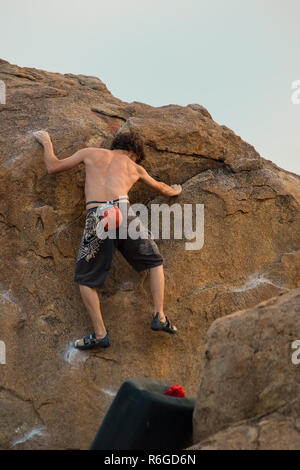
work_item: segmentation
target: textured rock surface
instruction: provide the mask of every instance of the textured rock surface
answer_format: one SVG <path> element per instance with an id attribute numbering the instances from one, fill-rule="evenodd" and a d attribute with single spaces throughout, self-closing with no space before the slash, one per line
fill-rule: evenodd
<path id="1" fill-rule="evenodd" d="M 6 105 L 0 105 L 0 202 L 1 256 L 0 285 L 0 337 L 7 345 L 7 364 L 1 367 L 0 384 L 1 388 L 0 401 L 18 402 L 19 415 L 3 433 L 0 425 L 0 447 L 8 447 L 23 438 L 22 447 L 88 448 L 115 392 L 125 379 L 136 376 L 152 377 L 182 384 L 190 395 L 196 395 L 199 387 L 205 336 L 208 328 L 214 320 L 237 310 L 254 306 L 261 301 L 300 285 L 299 177 L 282 170 L 259 156 L 253 147 L 244 142 L 229 129 L 214 122 L 207 110 L 195 103 L 184 107 L 172 105 L 155 108 L 139 102 L 127 103 L 114 97 L 100 80 L 94 77 L 57 74 L 16 66 L 0 60 L 0 79 L 5 81 L 7 89 Z M 104 319 L 111 332 L 112 346 L 107 352 L 77 353 L 69 347 L 70 340 L 90 331 L 90 325 L 79 296 L 78 287 L 73 282 L 74 263 L 84 223 L 84 168 L 80 166 L 67 173 L 50 176 L 46 174 L 41 148 L 31 134 L 38 129 L 47 129 L 53 140 L 55 151 L 59 158 L 67 157 L 80 148 L 91 146 L 108 147 L 114 134 L 121 126 L 134 128 L 143 138 L 146 151 L 145 166 L 153 176 L 168 183 L 183 183 L 183 193 L 179 198 L 163 200 L 168 203 L 200 203 L 205 205 L 205 243 L 201 251 L 185 251 L 184 240 L 158 241 L 165 260 L 167 291 L 166 296 L 167 312 L 179 329 L 178 337 L 160 336 L 150 330 L 151 308 L 147 274 L 137 275 L 117 253 L 111 271 L 101 295 Z M 131 200 L 149 203 L 155 197 L 138 183 L 130 195 Z M 26 424 L 17 433 L 19 419 Z M 35 433 L 42 426 L 43 431 Z"/>
<path id="2" fill-rule="evenodd" d="M 194 413 L 194 441 L 199 442 L 210 436 L 208 445 L 223 446 L 228 438 L 226 447 L 230 446 L 243 448 L 247 445 L 259 447 L 300 448 L 299 417 L 300 366 L 292 363 L 292 343 L 300 338 L 300 289 L 294 289 L 287 293 L 263 302 L 254 308 L 233 314 L 225 318 L 216 320 L 208 331 L 205 353 L 206 359 Z M 233 424 L 249 418 L 256 418 L 258 422 L 233 427 L 211 438 L 211 435 Z"/>
<path id="3" fill-rule="evenodd" d="M 300 450 L 300 404 L 298 399 L 296 401 L 269 415 L 261 418 L 234 425 L 212 436 L 206 440 L 189 448 L 191 450 Z"/>

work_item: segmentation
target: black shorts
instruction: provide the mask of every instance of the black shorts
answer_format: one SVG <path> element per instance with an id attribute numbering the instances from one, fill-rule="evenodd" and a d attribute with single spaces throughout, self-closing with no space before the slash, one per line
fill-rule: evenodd
<path id="1" fill-rule="evenodd" d="M 148 232 L 148 238 L 141 238 L 133 239 L 129 237 L 128 230 L 126 230 L 126 238 L 124 238 L 124 227 L 121 227 L 123 231 L 122 240 L 120 237 L 120 229 L 115 230 L 115 239 L 109 238 L 101 239 L 97 237 L 96 228 L 102 217 L 96 214 L 97 207 L 92 207 L 87 213 L 85 227 L 81 241 L 76 263 L 74 282 L 92 287 L 101 287 L 110 269 L 114 250 L 116 248 L 121 252 L 124 257 L 136 271 L 141 271 L 158 266 L 163 264 L 163 259 L 155 242 L 150 237 L 150 232 Z M 131 219 L 137 219 L 137 217 L 128 217 L 127 227 L 130 223 Z"/>

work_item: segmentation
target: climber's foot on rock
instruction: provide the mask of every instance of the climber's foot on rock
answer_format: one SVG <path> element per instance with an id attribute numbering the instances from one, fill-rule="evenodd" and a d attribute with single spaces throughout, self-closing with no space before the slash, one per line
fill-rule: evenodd
<path id="1" fill-rule="evenodd" d="M 110 343 L 108 333 L 103 337 L 101 338 L 97 338 L 94 332 L 89 335 L 81 339 L 76 340 L 74 344 L 75 348 L 82 350 L 90 349 L 98 347 L 106 348 L 110 346 Z"/>
<path id="2" fill-rule="evenodd" d="M 177 330 L 176 326 L 172 324 L 168 318 L 166 316 L 164 317 L 165 321 L 162 321 L 162 320 L 158 311 L 154 316 L 152 321 L 151 328 L 152 330 L 157 331 L 162 331 L 174 334 L 178 331 Z"/>

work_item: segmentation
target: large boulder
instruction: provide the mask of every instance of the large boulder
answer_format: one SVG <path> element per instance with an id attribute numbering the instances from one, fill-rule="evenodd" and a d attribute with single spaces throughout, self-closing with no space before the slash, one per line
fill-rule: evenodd
<path id="1" fill-rule="evenodd" d="M 233 425 L 228 428 L 213 435 L 207 439 L 189 448 L 189 450 L 300 450 L 300 403 L 298 398 L 297 400 L 264 417 L 254 419 Z"/>
<path id="2" fill-rule="evenodd" d="M 214 320 L 299 286 L 300 244 L 299 221 L 299 176 L 282 170 L 260 157 L 255 149 L 226 127 L 218 125 L 203 107 L 197 104 L 154 107 L 138 102 L 127 103 L 115 98 L 99 78 L 81 75 L 59 74 L 21 67 L 0 60 L 0 79 L 5 82 L 7 90 L 6 105 L 0 105 L 0 209 L 1 244 L 0 296 L 4 299 L 0 318 L 0 340 L 6 341 L 7 363 L 1 366 L 0 385 L 5 391 L 0 397 L 6 404 L 9 397 L 19 397 L 19 410 L 24 402 L 24 436 L 31 436 L 21 445 L 60 448 L 88 448 L 116 392 L 123 381 L 136 376 L 151 377 L 182 384 L 190 395 L 196 395 L 199 385 L 206 331 Z M 138 276 L 117 252 L 111 272 L 100 294 L 104 319 L 110 330 L 112 345 L 108 350 L 88 353 L 75 352 L 70 345 L 71 340 L 90 332 L 91 326 L 73 278 L 75 260 L 85 220 L 84 193 L 84 168 L 80 166 L 68 172 L 50 176 L 46 172 L 41 148 L 31 134 L 37 129 L 47 129 L 53 140 L 55 152 L 59 158 L 65 158 L 80 148 L 92 146 L 108 147 L 115 133 L 133 129 L 143 138 L 146 153 L 145 166 L 153 176 L 168 183 L 182 183 L 184 192 L 177 198 L 163 199 L 167 203 L 205 204 L 204 248 L 194 251 L 185 250 L 185 240 L 158 240 L 165 262 L 166 284 L 166 311 L 178 327 L 178 335 L 173 337 L 152 332 L 150 326 L 152 312 L 147 273 Z M 130 201 L 150 204 L 156 195 L 138 183 L 130 193 Z M 15 442 L 19 423 L 13 418 L 0 444 L 5 449 Z M 32 434 L 30 430 L 42 427 L 44 431 Z"/>
<path id="3" fill-rule="evenodd" d="M 201 441 L 209 438 L 209 442 L 215 442 L 217 446 L 222 446 L 232 435 L 232 442 L 228 442 L 226 446 L 245 448 L 249 445 L 259 445 L 263 447 L 284 448 L 291 446 L 300 448 L 299 419 L 300 367 L 297 360 L 293 360 L 293 355 L 300 356 L 294 348 L 294 342 L 300 341 L 300 289 L 294 289 L 287 293 L 263 302 L 254 308 L 236 313 L 215 321 L 208 331 L 205 352 L 206 357 L 194 413 L 194 442 L 201 442 L 205 446 Z M 253 421 L 237 426 L 231 425 L 251 418 Z M 230 429 L 218 434 L 217 439 L 212 435 L 230 426 Z"/>

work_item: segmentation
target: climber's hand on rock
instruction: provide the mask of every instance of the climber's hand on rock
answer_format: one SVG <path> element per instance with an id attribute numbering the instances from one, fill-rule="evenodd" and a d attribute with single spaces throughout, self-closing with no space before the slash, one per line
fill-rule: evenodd
<path id="1" fill-rule="evenodd" d="M 40 144 L 44 145 L 52 141 L 49 135 L 46 131 L 41 130 L 33 133 L 33 134 L 35 138 Z"/>
<path id="2" fill-rule="evenodd" d="M 171 185 L 171 187 L 175 192 L 174 196 L 175 196 L 179 195 L 182 191 L 182 186 L 178 184 L 173 184 L 175 185 Z"/>

